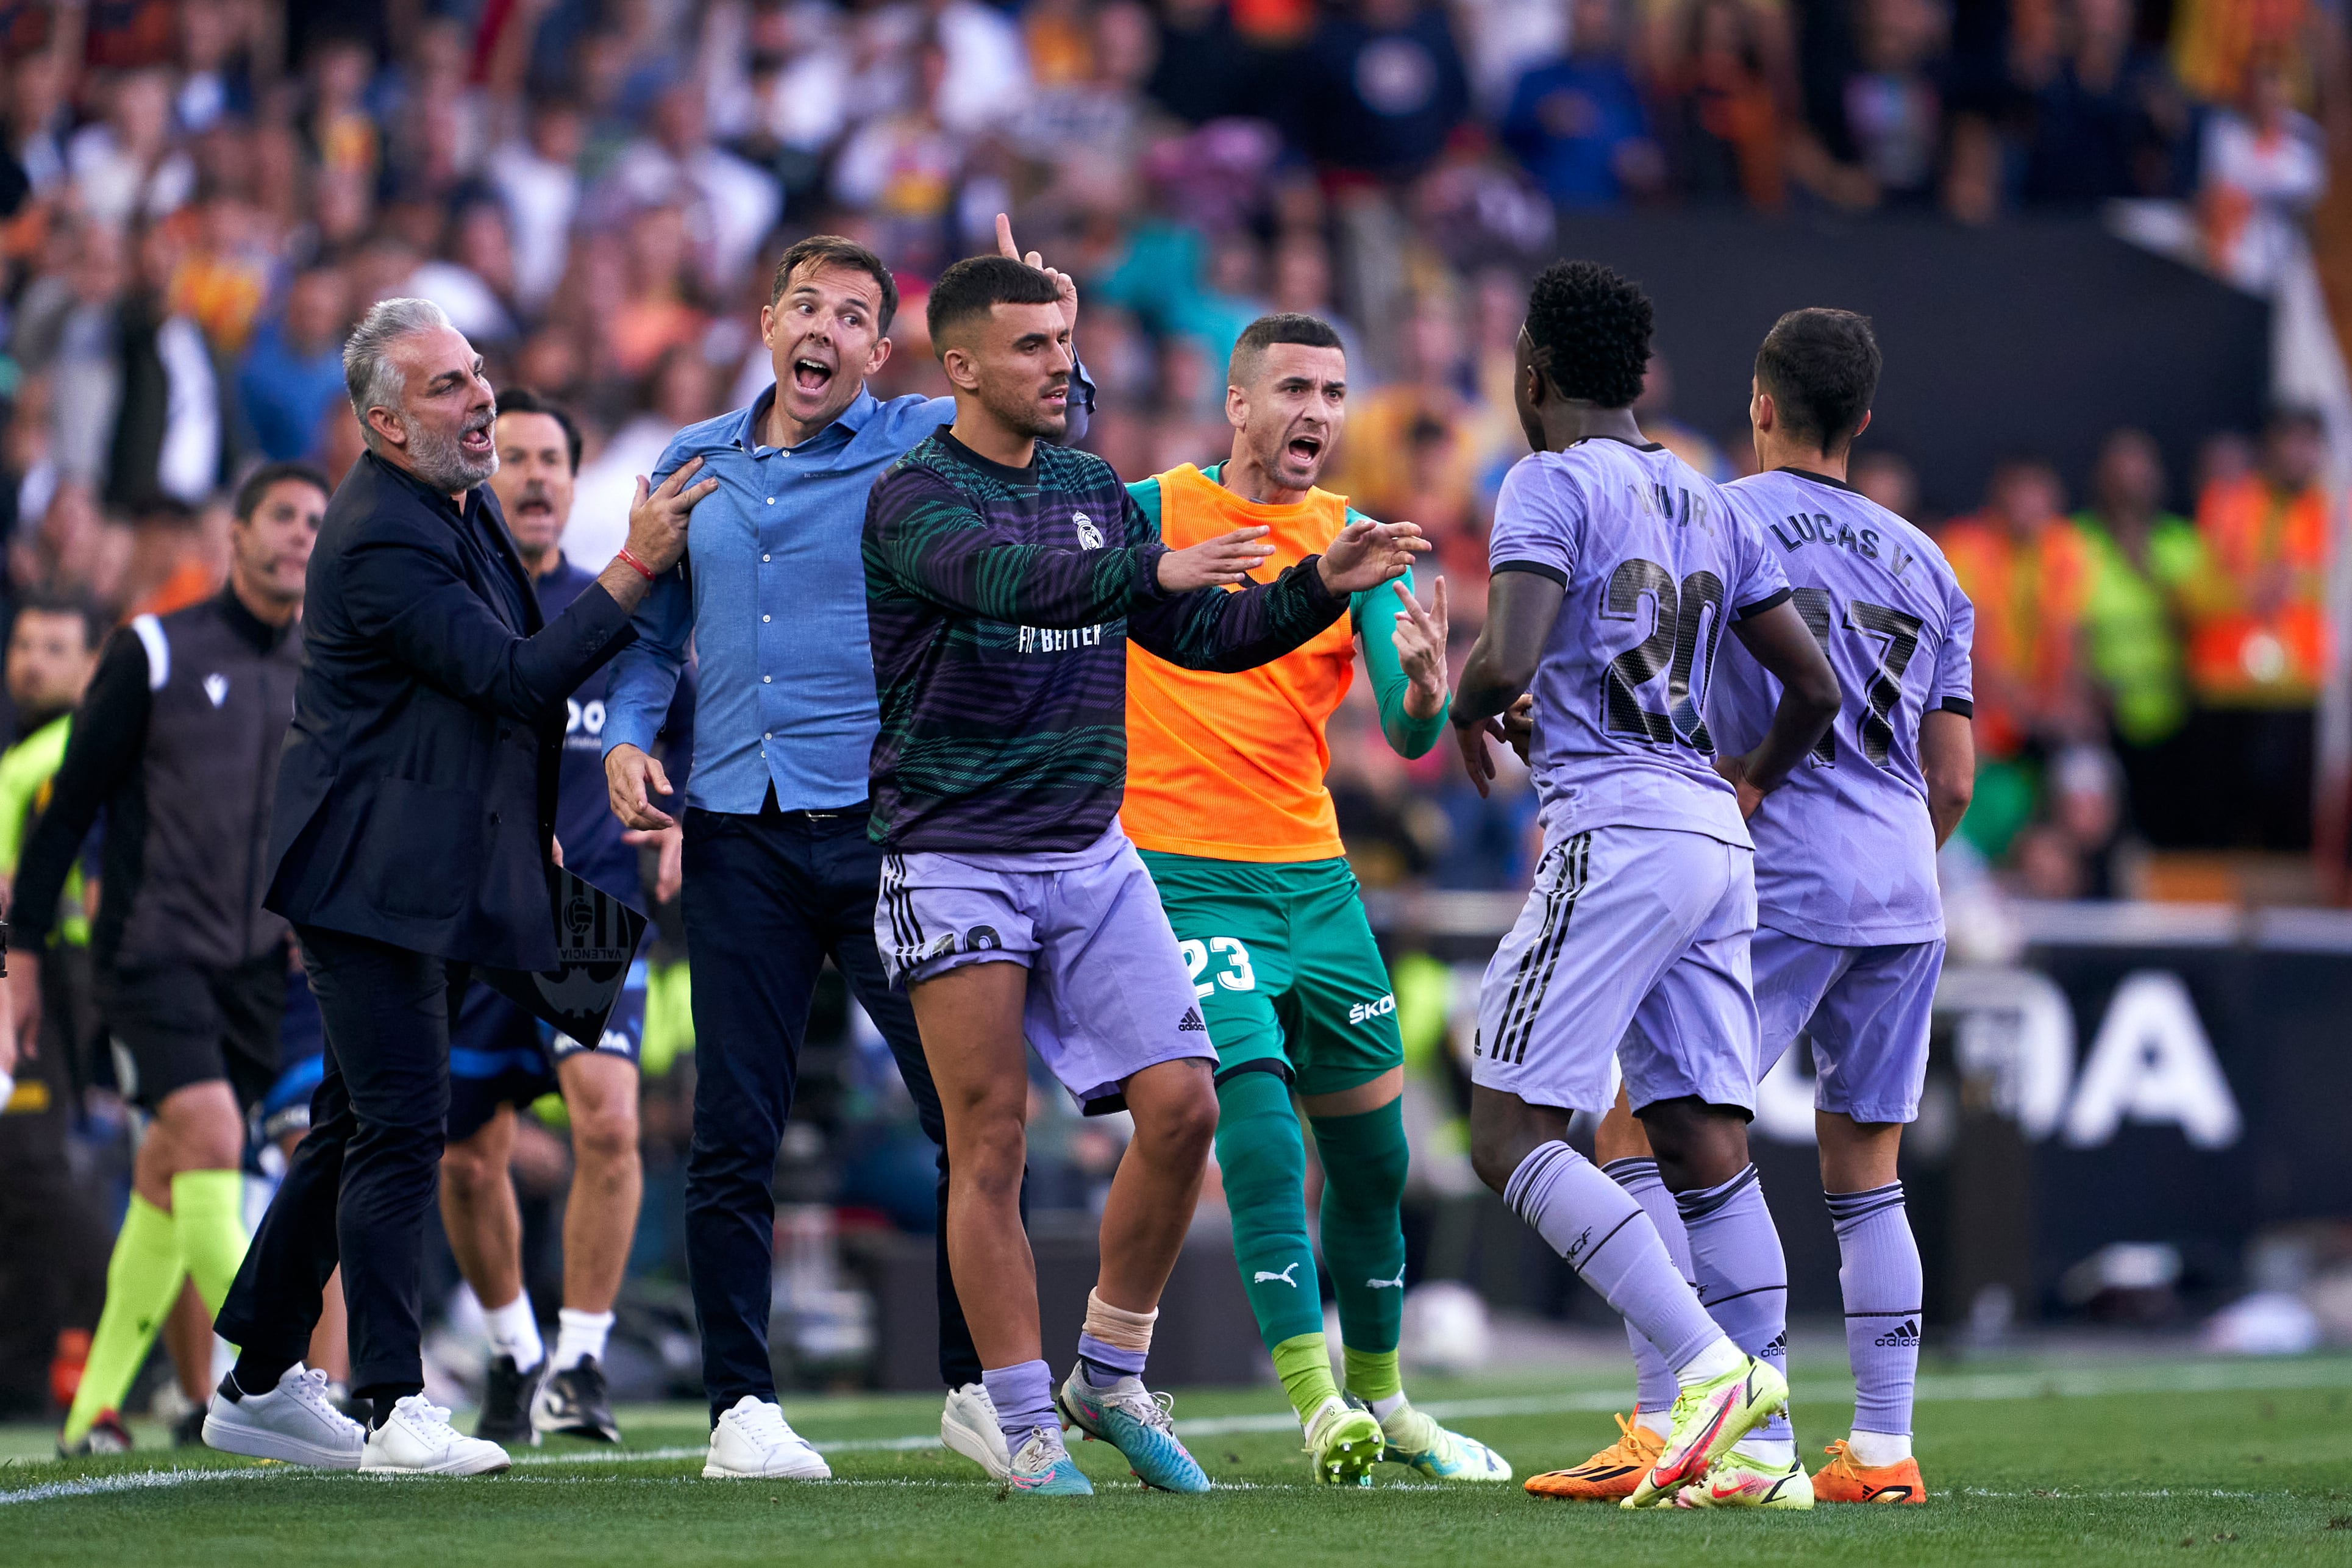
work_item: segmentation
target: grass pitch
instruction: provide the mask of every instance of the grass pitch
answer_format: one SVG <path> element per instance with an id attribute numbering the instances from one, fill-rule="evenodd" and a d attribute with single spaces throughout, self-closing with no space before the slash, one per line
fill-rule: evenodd
<path id="1" fill-rule="evenodd" d="M 623 1411 L 627 1450 L 563 1444 L 528 1453 L 508 1477 L 470 1480 L 359 1479 L 152 1447 L 110 1461 L 48 1461 L 46 1430 L 0 1430 L 0 1564 L 251 1567 L 399 1562 L 425 1568 L 766 1563 L 1008 1563 L 1032 1568 L 1131 1563 L 1474 1568 L 1585 1561 L 1622 1568 L 1642 1564 L 2144 1563 L 2150 1561 L 2352 1564 L 2352 1356 L 2257 1363 L 2072 1357 L 1928 1371 L 1922 1378 L 1916 1448 L 1934 1500 L 1925 1508 L 1819 1508 L 1808 1516 L 1621 1510 L 1528 1499 L 1518 1488 L 1442 1489 L 1388 1475 L 1370 1491 L 1311 1488 L 1279 1391 L 1202 1391 L 1179 1399 L 1180 1431 L 1219 1486 L 1205 1499 L 1141 1493 L 1108 1447 L 1081 1443 L 1075 1453 L 1102 1493 L 1092 1500 L 1005 1500 L 974 1468 L 936 1447 L 937 1400 L 883 1396 L 787 1401 L 795 1426 L 824 1449 L 838 1479 L 828 1484 L 702 1481 L 700 1410 L 675 1405 Z M 1578 1461 L 1615 1434 L 1608 1412 L 1625 1407 L 1621 1377 L 1545 1376 L 1413 1385 L 1419 1402 L 1503 1451 L 1522 1475 Z M 1842 1362 L 1801 1360 L 1795 1374 L 1800 1439 L 1815 1453 L 1850 1417 Z"/>

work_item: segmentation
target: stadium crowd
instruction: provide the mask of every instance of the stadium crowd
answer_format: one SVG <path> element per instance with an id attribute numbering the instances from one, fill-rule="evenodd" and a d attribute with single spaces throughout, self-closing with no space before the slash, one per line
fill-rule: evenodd
<path id="1" fill-rule="evenodd" d="M 488 357 L 490 381 L 564 405 L 585 434 L 566 552 L 601 563 L 623 540 L 633 486 L 679 427 L 750 402 L 771 374 L 754 326 L 782 246 L 816 231 L 856 235 L 893 262 L 908 300 L 877 395 L 946 390 L 921 335 L 926 279 L 990 240 L 996 212 L 1082 284 L 1082 355 L 1099 392 L 1087 442 L 1129 479 L 1223 452 L 1224 358 L 1243 326 L 1267 309 L 1323 315 L 1349 342 L 1353 405 L 1333 485 L 1370 514 L 1418 521 L 1451 585 L 1457 660 L 1481 626 L 1487 521 L 1503 472 L 1525 449 L 1507 387 L 1528 274 L 1550 254 L 1556 211 L 1706 205 L 1936 215 L 1965 224 L 2142 195 L 2189 204 L 2214 271 L 2263 283 L 2327 179 L 2319 120 L 2343 81 L 2340 19 L 2321 5 L 2227 0 L 296 0 L 0 3 L 0 489 L 13 710 L 44 721 L 70 707 L 110 626 L 211 596 L 228 572 L 230 498 L 257 463 L 304 458 L 338 481 L 362 451 L 340 358 L 348 329 L 378 299 L 430 298 Z M 1979 786 L 1962 837 L 2030 894 L 2100 899 L 2130 891 L 2138 846 L 2305 849 L 2331 527 L 2316 417 L 2289 409 L 2186 453 L 2116 430 L 2083 496 L 2034 457 L 2002 462 L 1975 496 L 1923 496 L 1900 457 L 1860 449 L 1858 488 L 1937 532 L 1978 607 Z M 1367 886 L 1517 889 L 1528 875 L 1532 792 L 1471 790 L 1447 746 L 1408 764 L 1388 750 L 1361 687 L 1332 728 L 1332 784 L 1351 856 Z M 833 1142 L 786 1146 L 787 1168 L 870 1167 L 876 1211 L 927 1214 L 929 1176 L 893 1166 L 891 1072 L 845 1003 L 835 1055 L 814 1060 L 805 1105 Z M 656 986 L 646 1022 L 647 1268 L 666 1264 L 663 1168 L 686 1144 L 686 1094 L 667 1067 L 691 1040 L 681 1001 Z M 1640 406 L 1644 429 L 1719 479 L 1751 467 L 1745 432 L 1681 424 L 1663 360 Z M 74 1110 L 78 1201 L 119 1190 L 122 1114 L 101 1092 Z M 516 1158 L 526 1189 L 560 1189 L 564 1152 L 533 1130 Z M 1116 1158 L 1082 1129 L 1068 1134 L 1076 1191 Z M 96 1272 L 84 1258 L 52 1273 L 95 1314 Z"/>

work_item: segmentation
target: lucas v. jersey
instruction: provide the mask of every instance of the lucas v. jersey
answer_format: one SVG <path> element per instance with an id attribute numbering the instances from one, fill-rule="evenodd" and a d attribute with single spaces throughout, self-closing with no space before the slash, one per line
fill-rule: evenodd
<path id="1" fill-rule="evenodd" d="M 1922 715 L 1932 710 L 1972 715 L 1970 658 L 1974 612 L 1937 545 L 1905 520 L 1829 477 L 1785 468 L 1727 485 L 1729 501 L 1754 524 L 1791 583 L 1791 599 L 1832 665 L 1843 693 L 1840 711 L 1814 751 L 1763 803 L 1748 825 L 1755 848 L 1759 923 L 1810 941 L 1849 947 L 1936 941 L 1945 931 L 1936 874 L 1936 847 L 1918 745 Z M 1725 650 L 1706 711 L 1718 745 L 1736 752 L 1758 743 L 1769 724 L 1781 685 L 1740 646 Z"/>

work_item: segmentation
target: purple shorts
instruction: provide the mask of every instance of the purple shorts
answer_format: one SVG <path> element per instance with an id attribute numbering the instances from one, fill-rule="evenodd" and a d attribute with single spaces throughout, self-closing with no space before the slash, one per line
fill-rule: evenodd
<path id="1" fill-rule="evenodd" d="M 1769 1070 L 1801 1035 L 1809 1038 L 1814 1069 L 1816 1107 L 1867 1124 L 1908 1123 L 1916 1118 L 1928 1052 L 1932 1006 L 1945 952 L 1944 941 L 1857 948 L 1824 944 L 1762 926 L 1751 941 L 1754 992 L 1761 1023 L 1764 1068 Z"/>
<path id="2" fill-rule="evenodd" d="M 892 984 L 904 988 L 967 963 L 1011 961 L 1031 970 L 1024 1021 L 1026 1038 L 1055 1077 L 1089 1112 L 1119 1109 L 1119 1086 L 1135 1073 L 1161 1062 L 1190 1058 L 1216 1062 L 1195 991 L 1152 879 L 1118 824 L 1085 851 L 1031 855 L 886 854 L 876 917 L 877 944 Z"/>

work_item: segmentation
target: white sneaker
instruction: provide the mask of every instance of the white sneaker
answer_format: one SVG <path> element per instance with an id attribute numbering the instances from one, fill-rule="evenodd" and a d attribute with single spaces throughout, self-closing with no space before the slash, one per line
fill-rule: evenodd
<path id="1" fill-rule="evenodd" d="M 448 1424 L 449 1409 L 430 1404 L 422 1394 L 410 1394 L 397 1401 L 388 1419 L 369 1433 L 359 1468 L 363 1472 L 460 1476 L 504 1473 L 511 1465 L 510 1458 L 499 1444 L 462 1435 Z"/>
<path id="2" fill-rule="evenodd" d="M 282 1373 L 275 1389 L 257 1394 L 239 1392 L 231 1397 L 232 1382 L 225 1381 L 220 1395 L 212 1400 L 201 1431 L 205 1446 L 218 1451 L 340 1470 L 360 1469 L 368 1438 L 367 1429 L 341 1413 L 331 1401 L 326 1373 L 297 1363 Z"/>
<path id="3" fill-rule="evenodd" d="M 940 1427 L 943 1446 L 981 1466 L 994 1481 L 1004 1482 L 1011 1479 L 1012 1462 L 991 1395 L 984 1385 L 975 1382 L 948 1392 Z"/>
<path id="4" fill-rule="evenodd" d="M 722 1415 L 713 1429 L 703 1475 L 704 1479 L 784 1479 L 814 1480 L 831 1479 L 831 1469 L 815 1449 L 793 1430 L 777 1404 L 748 1394 Z"/>

